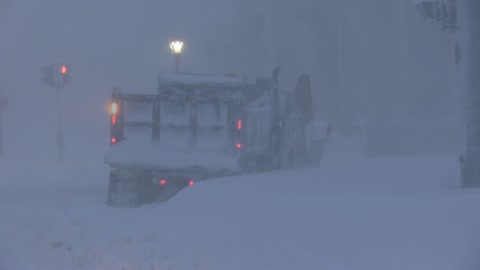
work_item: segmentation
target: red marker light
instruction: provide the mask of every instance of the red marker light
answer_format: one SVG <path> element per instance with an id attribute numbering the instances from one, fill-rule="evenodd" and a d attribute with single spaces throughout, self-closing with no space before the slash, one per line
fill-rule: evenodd
<path id="1" fill-rule="evenodd" d="M 239 143 L 237 145 L 236 143 L 236 148 L 239 149 L 243 148 L 243 145 Z"/>
<path id="2" fill-rule="evenodd" d="M 166 185 L 167 182 L 166 179 L 161 179 L 160 182 L 161 187 L 162 186 Z"/>
<path id="3" fill-rule="evenodd" d="M 111 138 L 111 143 L 114 144 L 117 142 L 116 138 L 114 137 Z"/>
<path id="4" fill-rule="evenodd" d="M 61 73 L 64 75 L 68 73 L 68 67 L 64 65 L 62 65 L 61 68 Z"/>
<path id="5" fill-rule="evenodd" d="M 189 186 L 193 186 L 194 185 L 194 181 L 192 180 L 190 180 L 188 184 Z"/>
<path id="6" fill-rule="evenodd" d="M 241 130 L 243 126 L 243 122 L 240 118 L 237 122 L 237 129 L 240 130 Z"/>

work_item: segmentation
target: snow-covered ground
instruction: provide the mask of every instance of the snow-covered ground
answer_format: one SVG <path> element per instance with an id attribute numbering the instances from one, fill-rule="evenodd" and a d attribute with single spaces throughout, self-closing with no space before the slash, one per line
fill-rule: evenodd
<path id="1" fill-rule="evenodd" d="M 101 162 L 66 163 L 62 165 L 48 162 L 31 164 L 7 159 L 0 159 L 0 270 L 65 270 L 69 269 L 122 270 L 180 270 L 203 269 L 214 270 L 247 269 L 251 270 L 270 269 L 280 270 L 325 269 L 423 269 L 475 269 L 480 241 L 480 189 L 458 189 L 458 165 L 454 157 L 425 157 L 415 158 L 329 160 L 319 169 L 293 170 L 212 180 L 199 183 L 182 191 L 169 201 L 147 205 L 136 209 L 112 209 L 105 205 L 108 170 Z"/>

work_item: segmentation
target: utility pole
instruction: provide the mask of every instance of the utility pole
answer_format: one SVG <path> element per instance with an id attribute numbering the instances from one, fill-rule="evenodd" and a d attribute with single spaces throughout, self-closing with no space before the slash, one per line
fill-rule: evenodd
<path id="1" fill-rule="evenodd" d="M 461 0 L 460 6 L 461 24 L 461 28 L 460 39 L 463 43 L 460 50 L 463 56 L 460 65 L 459 77 L 461 82 L 461 88 L 463 88 L 465 96 L 465 121 L 467 133 L 467 137 L 466 152 L 463 157 L 461 166 L 462 184 L 463 187 L 480 187 L 480 15 L 480 1 L 476 0 Z"/>

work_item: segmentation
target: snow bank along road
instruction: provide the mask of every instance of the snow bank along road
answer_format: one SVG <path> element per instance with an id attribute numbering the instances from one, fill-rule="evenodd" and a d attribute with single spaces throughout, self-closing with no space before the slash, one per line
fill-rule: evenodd
<path id="1" fill-rule="evenodd" d="M 320 169 L 296 170 L 212 180 L 199 183 L 182 191 L 168 202 L 151 204 L 135 209 L 112 209 L 105 205 L 108 170 L 103 164 L 27 164 L 6 159 L 0 160 L 0 270 L 57 270 L 75 269 L 176 270 L 207 269 L 211 270 L 250 269 L 300 270 L 305 269 L 403 269 L 475 269 L 480 239 L 480 189 L 458 189 L 458 170 L 455 158 L 438 157 L 432 158 L 365 160 L 329 162 Z"/>

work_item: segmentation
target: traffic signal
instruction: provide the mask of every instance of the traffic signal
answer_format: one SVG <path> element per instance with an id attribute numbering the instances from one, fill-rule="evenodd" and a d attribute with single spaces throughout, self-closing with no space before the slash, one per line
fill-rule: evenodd
<path id="1" fill-rule="evenodd" d="M 60 68 L 60 74 L 59 83 L 62 88 L 67 84 L 70 82 L 70 67 L 67 65 L 61 65 Z"/>
<path id="2" fill-rule="evenodd" d="M 45 84 L 55 89 L 59 89 L 64 87 L 69 83 L 71 78 L 70 75 L 70 68 L 68 65 L 62 64 L 53 64 L 48 66 L 42 67 L 42 71 L 43 75 L 42 80 Z"/>
<path id="3" fill-rule="evenodd" d="M 62 65 L 61 68 L 61 73 L 62 75 L 66 75 L 67 74 L 69 70 L 67 66 L 66 65 Z"/>

